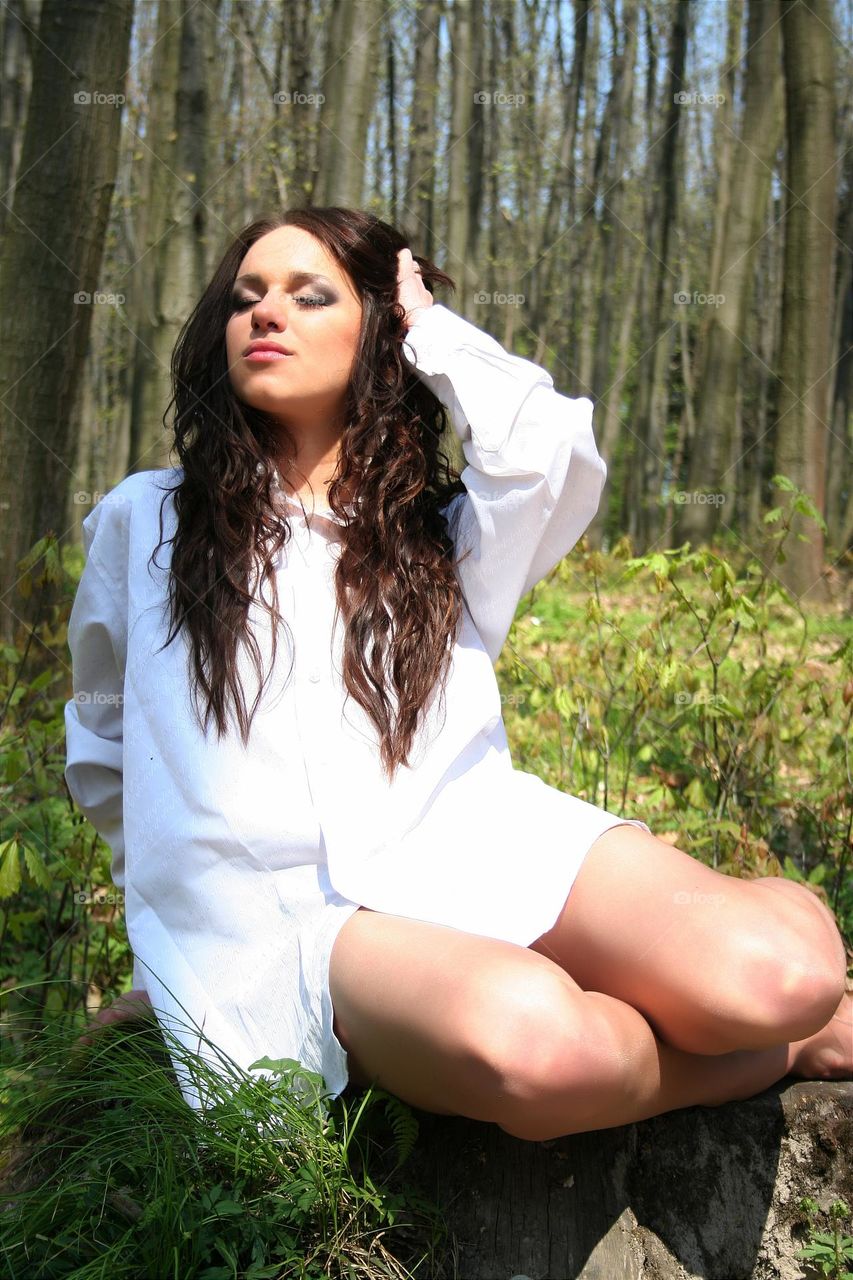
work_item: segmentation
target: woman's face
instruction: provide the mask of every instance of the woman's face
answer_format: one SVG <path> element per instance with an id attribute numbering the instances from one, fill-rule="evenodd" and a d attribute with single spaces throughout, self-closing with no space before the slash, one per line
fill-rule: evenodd
<path id="1" fill-rule="evenodd" d="M 234 287 L 231 314 L 226 326 L 226 347 L 230 380 L 238 397 L 248 405 L 272 415 L 297 432 L 344 427 L 341 415 L 358 345 L 362 307 L 352 283 L 316 237 L 299 227 L 286 226 L 273 230 L 256 241 L 241 262 Z M 249 344 L 260 341 L 273 343 L 291 354 L 262 358 L 246 355 Z"/>

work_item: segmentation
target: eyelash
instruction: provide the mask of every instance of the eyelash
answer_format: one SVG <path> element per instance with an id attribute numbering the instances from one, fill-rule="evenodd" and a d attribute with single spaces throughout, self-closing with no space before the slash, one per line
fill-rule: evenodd
<path id="1" fill-rule="evenodd" d="M 328 305 L 327 301 L 318 295 L 302 295 L 296 297 L 295 301 L 306 307 L 316 307 Z M 235 311 L 243 310 L 252 305 L 257 305 L 257 300 L 253 299 L 232 299 L 232 309 Z"/>

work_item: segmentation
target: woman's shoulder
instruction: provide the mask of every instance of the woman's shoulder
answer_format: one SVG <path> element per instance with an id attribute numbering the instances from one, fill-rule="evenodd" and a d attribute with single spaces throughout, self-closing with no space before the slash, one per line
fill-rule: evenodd
<path id="1" fill-rule="evenodd" d="M 131 526 L 143 530 L 143 542 L 148 536 L 148 526 L 158 527 L 161 504 L 166 504 L 164 513 L 167 524 L 172 512 L 170 495 L 181 481 L 183 468 L 171 467 L 132 472 L 106 492 L 98 495 L 95 504 L 82 523 L 83 542 L 87 555 L 93 550 L 97 559 L 99 546 L 111 545 L 111 559 L 117 552 L 119 539 L 129 544 Z"/>
<path id="2" fill-rule="evenodd" d="M 183 477 L 183 467 L 169 467 L 155 469 L 135 471 L 126 476 L 107 493 L 106 497 L 134 502 L 152 498 L 159 494 L 172 491 L 179 485 Z"/>
<path id="3" fill-rule="evenodd" d="M 98 501 L 84 523 L 97 523 L 102 509 L 112 508 L 133 508 L 153 502 L 156 498 L 172 492 L 179 484 L 183 476 L 183 467 L 169 467 L 131 472 L 106 492 L 98 496 Z"/>

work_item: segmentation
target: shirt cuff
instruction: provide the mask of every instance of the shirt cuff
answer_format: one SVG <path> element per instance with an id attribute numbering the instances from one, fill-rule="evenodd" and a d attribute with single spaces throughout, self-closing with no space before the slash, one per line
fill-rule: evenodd
<path id="1" fill-rule="evenodd" d="M 469 343 L 478 348 L 482 346 L 484 338 L 489 342 L 496 341 L 471 323 L 442 304 L 434 303 L 415 311 L 404 342 L 404 355 L 423 373 L 430 375 L 443 372 L 443 355 Z"/>

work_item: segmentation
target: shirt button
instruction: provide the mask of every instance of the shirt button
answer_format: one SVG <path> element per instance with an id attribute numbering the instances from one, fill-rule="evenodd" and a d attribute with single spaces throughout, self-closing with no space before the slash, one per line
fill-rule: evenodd
<path id="1" fill-rule="evenodd" d="M 317 670 L 313 670 L 309 675 L 309 680 L 313 683 L 318 683 L 321 678 L 321 673 Z"/>

